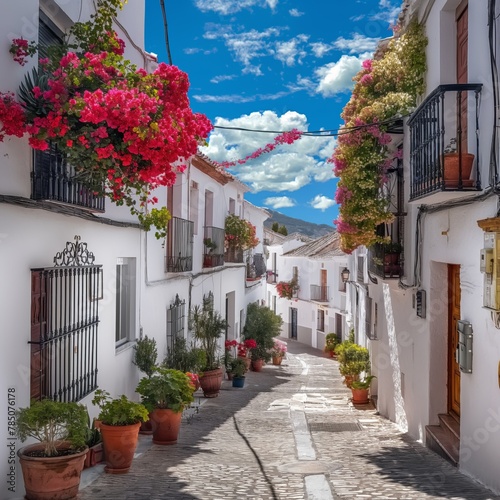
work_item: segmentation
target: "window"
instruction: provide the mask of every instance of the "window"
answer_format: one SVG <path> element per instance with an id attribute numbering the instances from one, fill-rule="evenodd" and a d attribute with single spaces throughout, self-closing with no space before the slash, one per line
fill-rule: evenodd
<path id="1" fill-rule="evenodd" d="M 341 270 L 339 267 L 339 291 L 345 293 L 346 291 L 347 283 L 343 281 L 342 274 L 343 267 Z"/>
<path id="2" fill-rule="evenodd" d="M 184 338 L 185 312 L 185 300 L 181 300 L 177 294 L 176 298 L 167 311 L 167 349 L 169 353 L 173 350 L 177 339 Z"/>
<path id="3" fill-rule="evenodd" d="M 317 314 L 317 330 L 323 332 L 324 332 L 325 322 L 325 311 L 322 309 L 318 309 Z"/>
<path id="4" fill-rule="evenodd" d="M 65 157 L 58 150 L 57 146 L 49 143 L 49 149 L 45 151 L 34 150 L 33 155 L 33 164 L 31 194 L 33 200 L 49 200 L 81 207 L 97 212 L 104 212 L 105 204 L 103 196 L 96 196 L 93 190 L 87 188 L 85 184 L 77 180 L 75 168 L 67 163 Z M 39 59 L 47 57 L 47 47 L 57 45 L 62 45 L 63 34 L 44 13 L 40 11 L 39 30 Z"/>
<path id="5" fill-rule="evenodd" d="M 273 295 L 272 300 L 272 309 L 275 314 L 276 314 L 276 297 L 277 296 Z"/>
<path id="6" fill-rule="evenodd" d="M 229 198 L 229 214 L 235 214 L 236 208 L 236 204 L 234 199 L 233 198 Z"/>
<path id="7" fill-rule="evenodd" d="M 116 348 L 135 338 L 135 320 L 136 298 L 136 258 L 119 258 L 116 267 L 116 325 L 115 336 Z"/>
<path id="8" fill-rule="evenodd" d="M 189 206 L 190 212 L 189 219 L 193 222 L 194 226 L 193 228 L 194 232 L 193 233 L 194 235 L 198 234 L 198 230 L 199 194 L 198 183 L 193 181 L 190 188 L 190 195 Z"/>

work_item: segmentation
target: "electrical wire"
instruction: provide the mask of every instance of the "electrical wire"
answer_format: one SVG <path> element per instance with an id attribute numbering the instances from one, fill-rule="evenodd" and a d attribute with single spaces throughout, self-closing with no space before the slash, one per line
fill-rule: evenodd
<path id="1" fill-rule="evenodd" d="M 165 0 L 160 0 L 160 3 L 161 7 L 164 26 L 165 40 L 169 64 L 172 65 L 172 60 L 170 48 L 168 30 L 168 26 L 166 12 L 164 1 Z"/>
<path id="2" fill-rule="evenodd" d="M 392 124 L 397 120 L 401 120 L 410 115 L 403 115 L 398 117 L 378 122 L 374 122 L 362 125 L 349 127 L 343 127 L 339 129 L 331 129 L 314 131 L 302 132 L 302 135 L 307 136 L 313 136 L 324 137 L 345 135 L 356 131 L 361 130 L 375 126 L 380 126 Z M 281 134 L 289 131 L 277 130 L 271 130 L 253 129 L 241 127 L 232 127 L 228 126 L 214 125 L 215 129 L 233 130 L 242 131 L 262 133 L 266 133 Z"/>

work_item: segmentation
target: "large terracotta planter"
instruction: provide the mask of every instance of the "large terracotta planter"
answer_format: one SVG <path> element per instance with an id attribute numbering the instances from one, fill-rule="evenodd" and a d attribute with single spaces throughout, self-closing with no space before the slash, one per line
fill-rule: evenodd
<path id="1" fill-rule="evenodd" d="M 217 368 L 217 369 L 204 372 L 202 376 L 200 376 L 200 383 L 205 397 L 208 398 L 217 397 L 219 394 L 222 382 L 223 377 L 223 373 L 222 368 Z"/>
<path id="2" fill-rule="evenodd" d="M 264 363 L 263 359 L 255 359 L 257 360 L 252 360 L 251 364 L 252 370 L 256 372 L 260 372 L 262 369 Z"/>
<path id="3" fill-rule="evenodd" d="M 25 454 L 34 451 L 43 450 L 44 446 L 40 444 L 36 444 L 19 449 L 18 454 L 24 479 L 26 494 L 25 498 L 29 500 L 63 500 L 76 498 L 79 488 L 81 472 L 83 468 L 88 449 L 87 446 L 83 451 L 70 455 L 66 455 L 58 457 L 34 457 L 28 456 Z"/>
<path id="4" fill-rule="evenodd" d="M 151 418 L 151 412 L 149 415 L 149 420 L 141 423 L 139 433 L 145 435 L 149 435 L 153 434 L 153 428 Z"/>
<path id="5" fill-rule="evenodd" d="M 369 390 L 367 389 L 355 389 L 351 387 L 352 395 L 352 403 L 355 404 L 367 404 L 369 401 L 368 396 Z"/>
<path id="6" fill-rule="evenodd" d="M 137 444 L 140 426 L 140 422 L 135 424 L 123 426 L 112 426 L 102 423 L 100 428 L 102 436 L 106 466 L 104 472 L 115 474 L 120 474 L 127 473 L 131 466 Z"/>
<path id="7" fill-rule="evenodd" d="M 443 156 L 444 164 L 444 175 L 445 187 L 452 188 L 458 187 L 459 181 L 459 153 L 448 153 Z M 469 153 L 462 153 L 462 183 L 463 187 L 471 187 L 473 184 L 473 180 L 470 180 L 470 177 L 474 160 L 474 155 Z"/>
<path id="8" fill-rule="evenodd" d="M 170 409 L 155 409 L 151 414 L 151 418 L 153 430 L 153 443 L 161 445 L 168 445 L 175 444 L 177 441 L 181 424 L 182 412 L 175 412 Z"/>

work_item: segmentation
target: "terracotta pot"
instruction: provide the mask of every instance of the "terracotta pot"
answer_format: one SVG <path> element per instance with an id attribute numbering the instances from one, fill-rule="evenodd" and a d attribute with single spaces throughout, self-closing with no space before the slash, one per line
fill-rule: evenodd
<path id="1" fill-rule="evenodd" d="M 234 377 L 232 383 L 232 387 L 240 388 L 244 388 L 245 378 L 244 376 L 242 377 Z"/>
<path id="2" fill-rule="evenodd" d="M 140 428 L 139 433 L 145 435 L 149 435 L 153 434 L 153 428 L 151 418 L 151 412 L 149 415 L 149 420 L 145 422 L 142 422 Z"/>
<path id="3" fill-rule="evenodd" d="M 104 460 L 104 452 L 102 442 L 89 448 L 84 462 L 84 468 L 92 467 Z"/>
<path id="4" fill-rule="evenodd" d="M 163 445 L 168 445 L 175 444 L 177 441 L 181 424 L 182 412 L 175 412 L 170 409 L 156 409 L 151 413 L 151 417 L 153 429 L 153 443 Z"/>
<path id="5" fill-rule="evenodd" d="M 273 365 L 277 365 L 277 366 L 281 365 L 282 361 L 282 357 L 280 356 L 274 356 L 273 355 L 272 360 Z"/>
<path id="6" fill-rule="evenodd" d="M 256 372 L 260 372 L 262 369 L 264 363 L 263 359 L 258 359 L 256 360 L 252 360 L 251 363 L 252 370 Z"/>
<path id="7" fill-rule="evenodd" d="M 352 395 L 352 403 L 355 404 L 367 404 L 369 401 L 368 396 L 369 390 L 367 389 L 355 389 L 351 387 Z"/>
<path id="8" fill-rule="evenodd" d="M 137 444 L 139 429 L 141 424 L 139 422 L 135 424 L 123 426 L 112 426 L 101 423 L 101 431 L 103 443 L 106 466 L 104 470 L 108 473 L 117 474 L 127 473 L 129 471 Z"/>
<path id="9" fill-rule="evenodd" d="M 449 153 L 444 155 L 444 179 L 446 187 L 458 187 L 459 175 L 459 153 Z M 473 182 L 470 178 L 471 173 L 474 160 L 474 155 L 469 153 L 462 153 L 462 185 L 465 187 L 472 187 Z"/>
<path id="10" fill-rule="evenodd" d="M 87 447 L 82 451 L 74 454 L 57 457 L 33 457 L 25 455 L 31 451 L 43 450 L 44 446 L 41 444 L 36 444 L 19 449 L 18 454 L 24 479 L 26 494 L 25 498 L 29 500 L 63 500 L 76 498 L 79 488 L 81 472 L 83 468 L 88 449 Z M 60 449 L 66 448 L 61 445 Z M 69 443 L 66 447 L 69 448 Z"/>
<path id="11" fill-rule="evenodd" d="M 244 360 L 245 362 L 247 372 L 250 368 L 251 364 L 251 358 L 244 356 L 237 356 L 240 358 Z"/>
<path id="12" fill-rule="evenodd" d="M 226 371 L 226 375 L 228 380 L 233 380 L 234 376 L 232 372 L 228 371 Z"/>
<path id="13" fill-rule="evenodd" d="M 222 382 L 223 377 L 223 373 L 221 368 L 217 368 L 217 369 L 204 372 L 202 376 L 200 376 L 200 383 L 205 397 L 208 398 L 217 397 L 219 394 Z"/>

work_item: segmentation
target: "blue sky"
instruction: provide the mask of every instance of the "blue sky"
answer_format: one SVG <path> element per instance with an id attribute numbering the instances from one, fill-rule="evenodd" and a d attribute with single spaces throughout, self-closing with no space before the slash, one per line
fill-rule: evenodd
<path id="1" fill-rule="evenodd" d="M 188 74 L 190 82 L 189 96 L 193 110 L 206 114 L 214 125 L 270 131 L 283 131 L 297 128 L 303 131 L 337 130 L 341 123 L 340 112 L 349 98 L 353 77 L 360 69 L 362 61 L 370 57 L 378 41 L 391 35 L 390 25 L 399 11 L 400 0 L 165 0 L 172 63 Z M 286 145 L 230 171 L 253 189 L 245 197 L 256 205 L 277 210 L 287 215 L 318 223 L 332 224 L 338 212 L 333 200 L 336 182 L 330 164 L 325 162 L 335 149 L 335 136 L 303 137 L 293 145 Z M 272 141 L 277 134 L 215 128 L 203 152 L 217 162 L 243 158 Z M 160 61 L 168 62 L 160 0 L 146 0 L 146 50 L 158 54 Z"/>

